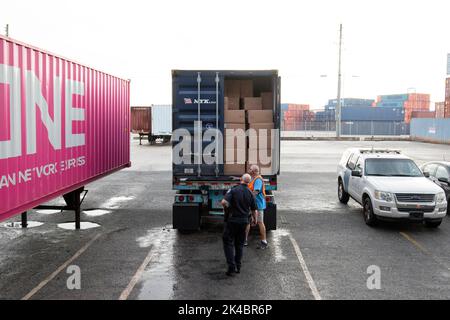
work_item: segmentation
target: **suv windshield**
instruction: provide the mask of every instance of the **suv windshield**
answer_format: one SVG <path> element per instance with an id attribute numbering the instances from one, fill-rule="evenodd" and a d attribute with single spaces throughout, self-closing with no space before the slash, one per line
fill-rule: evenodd
<path id="1" fill-rule="evenodd" d="M 419 177 L 423 176 L 422 172 L 412 160 L 406 159 L 367 159 L 365 168 L 366 176 L 380 176 L 403 177 Z"/>

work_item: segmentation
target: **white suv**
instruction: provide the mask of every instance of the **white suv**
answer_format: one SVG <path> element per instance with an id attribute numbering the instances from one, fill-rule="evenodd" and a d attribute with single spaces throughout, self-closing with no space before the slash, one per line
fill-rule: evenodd
<path id="1" fill-rule="evenodd" d="M 435 228 L 440 225 L 447 212 L 447 203 L 444 191 L 438 186 L 425 177 L 414 161 L 402 154 L 398 150 L 378 149 L 359 149 L 353 148 L 345 151 L 338 166 L 338 196 L 341 203 L 347 204 L 350 197 L 362 205 L 365 222 L 370 226 L 374 226 L 379 219 L 405 219 L 425 222 L 426 226 Z"/>

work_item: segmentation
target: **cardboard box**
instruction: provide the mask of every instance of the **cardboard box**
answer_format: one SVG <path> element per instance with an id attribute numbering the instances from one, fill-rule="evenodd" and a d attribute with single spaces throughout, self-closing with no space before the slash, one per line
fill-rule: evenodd
<path id="1" fill-rule="evenodd" d="M 231 129 L 235 130 L 242 129 L 245 133 L 246 129 L 246 125 L 241 123 L 226 123 L 224 124 L 225 132 L 229 131 L 227 129 L 232 130 Z"/>
<path id="2" fill-rule="evenodd" d="M 269 130 L 270 129 L 274 129 L 274 127 L 275 127 L 273 122 L 270 122 L 266 123 L 250 123 L 248 126 L 249 129 L 253 129 L 257 130 L 261 129 L 265 129 Z"/>
<path id="3" fill-rule="evenodd" d="M 247 111 L 247 116 L 248 122 L 249 124 L 260 123 L 272 123 L 273 121 L 273 111 L 271 110 L 251 110 Z"/>
<path id="4" fill-rule="evenodd" d="M 266 165 L 258 164 L 260 168 L 260 174 L 263 175 L 272 175 L 274 174 L 273 169 L 272 163 L 271 165 Z"/>
<path id="5" fill-rule="evenodd" d="M 234 136 L 232 135 L 225 135 L 224 138 L 224 143 L 223 148 L 226 149 L 233 149 L 237 148 L 240 149 L 244 149 L 248 148 L 247 139 L 245 135 Z"/>
<path id="6" fill-rule="evenodd" d="M 239 97 L 225 97 L 224 100 L 224 106 L 225 110 L 239 110 L 240 108 L 240 101 Z"/>
<path id="7" fill-rule="evenodd" d="M 224 88 L 226 98 L 227 97 L 240 97 L 240 88 L 241 84 L 239 80 L 225 80 L 224 84 L 225 86 Z"/>
<path id="8" fill-rule="evenodd" d="M 263 92 L 261 93 L 262 103 L 262 109 L 265 110 L 272 110 L 274 109 L 273 96 L 272 92 Z"/>
<path id="9" fill-rule="evenodd" d="M 224 174 L 227 175 L 242 176 L 245 172 L 246 174 L 246 164 L 224 164 Z"/>
<path id="10" fill-rule="evenodd" d="M 254 98 L 246 97 L 248 98 L 243 98 L 242 101 L 243 109 L 246 110 L 262 110 L 262 100 L 260 97 Z"/>
<path id="11" fill-rule="evenodd" d="M 244 124 L 245 122 L 245 111 L 243 110 L 225 110 L 224 112 L 225 118 L 225 122 L 228 123 Z"/>
<path id="12" fill-rule="evenodd" d="M 254 97 L 253 89 L 253 80 L 240 80 L 240 97 L 243 98 L 250 97 Z"/>
<path id="13" fill-rule="evenodd" d="M 273 130 L 274 126 L 273 122 L 268 124 L 256 124 L 250 125 L 249 129 L 247 130 L 249 139 L 248 140 L 249 144 L 249 148 L 255 148 L 253 149 L 262 148 L 272 148 L 273 144 L 272 143 L 272 134 L 275 140 L 279 139 Z"/>
<path id="14" fill-rule="evenodd" d="M 268 167 L 272 165 L 272 150 L 270 149 L 259 149 L 249 148 L 247 151 L 248 166 L 249 165 L 257 164 L 259 166 L 263 166 Z"/>
<path id="15" fill-rule="evenodd" d="M 241 164 L 245 165 L 246 164 L 247 156 L 247 149 L 243 148 L 227 149 L 229 148 L 225 149 L 224 150 L 224 164 Z"/>

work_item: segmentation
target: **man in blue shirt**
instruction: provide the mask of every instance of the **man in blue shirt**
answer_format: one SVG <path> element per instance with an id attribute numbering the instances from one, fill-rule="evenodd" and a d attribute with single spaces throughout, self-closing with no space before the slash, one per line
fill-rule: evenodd
<path id="1" fill-rule="evenodd" d="M 265 187 L 263 178 L 260 174 L 259 166 L 256 165 L 252 165 L 249 172 L 253 180 L 249 184 L 249 188 L 253 193 L 255 195 L 257 208 L 257 217 L 256 222 L 259 228 L 261 240 L 260 245 L 257 247 L 260 249 L 266 249 L 268 246 L 266 235 L 266 230 L 264 222 L 264 211 L 266 208 L 266 198 Z M 250 229 L 250 225 L 248 225 L 246 231 L 246 240 L 244 245 L 248 244 L 247 240 Z"/>

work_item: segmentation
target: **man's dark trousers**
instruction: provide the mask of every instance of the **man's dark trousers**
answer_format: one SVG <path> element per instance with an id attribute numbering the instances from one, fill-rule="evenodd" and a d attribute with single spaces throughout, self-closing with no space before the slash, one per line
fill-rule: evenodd
<path id="1" fill-rule="evenodd" d="M 224 229 L 223 240 L 224 250 L 227 262 L 229 269 L 234 270 L 237 268 L 240 269 L 245 239 L 245 232 L 247 224 L 245 223 L 227 222 Z"/>

